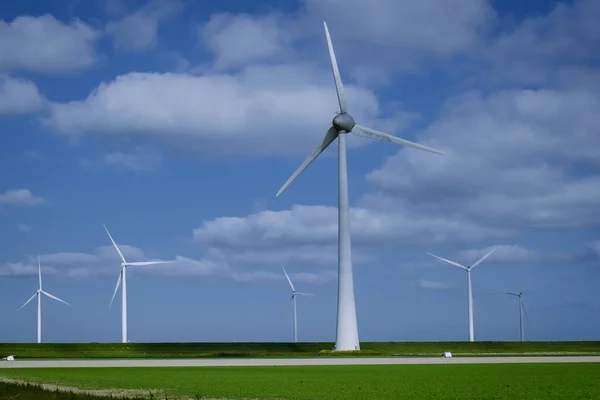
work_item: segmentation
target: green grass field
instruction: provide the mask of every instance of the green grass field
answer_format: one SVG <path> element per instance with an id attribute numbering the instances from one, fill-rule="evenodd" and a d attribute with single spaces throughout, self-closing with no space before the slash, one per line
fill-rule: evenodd
<path id="1" fill-rule="evenodd" d="M 348 399 L 375 400 L 398 399 L 414 400 L 425 399 L 454 399 L 459 400 L 480 399 L 514 399 L 541 400 L 600 399 L 600 363 L 565 364 L 500 364 L 466 365 L 430 365 L 275 367 L 241 367 L 97 368 L 13 369 L 0 370 L 0 376 L 36 382 L 50 383 L 65 387 L 74 387 L 88 389 L 127 389 L 152 390 L 159 399 L 166 394 L 171 398 L 193 398 L 200 395 L 204 398 L 223 399 Z"/>
<path id="2" fill-rule="evenodd" d="M 323 342 L 321 343 L 153 343 L 70 343 L 66 344 L 0 343 L 0 355 L 14 355 L 19 359 L 129 358 L 162 358 L 267 357 L 297 357 L 344 356 L 338 352 L 331 352 L 334 343 Z M 436 342 L 362 342 L 360 353 L 350 352 L 346 355 L 357 356 L 439 356 L 442 351 L 451 351 L 454 356 L 467 355 L 510 354 L 512 355 L 569 353 L 578 354 L 600 354 L 600 342 Z"/>

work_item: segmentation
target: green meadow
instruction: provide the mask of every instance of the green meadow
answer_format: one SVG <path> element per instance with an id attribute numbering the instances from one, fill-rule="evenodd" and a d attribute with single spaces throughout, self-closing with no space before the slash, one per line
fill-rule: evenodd
<path id="1" fill-rule="evenodd" d="M 198 367 L 90 368 L 56 368 L 6 369 L 0 370 L 0 376 L 37 383 L 55 384 L 64 388 L 97 389 L 111 389 L 113 393 L 121 393 L 125 390 L 136 390 L 148 399 L 151 392 L 155 399 L 192 399 L 196 398 L 215 399 L 275 399 L 306 400 L 320 399 L 341 400 L 353 399 L 370 400 L 404 399 L 408 400 L 435 399 L 473 400 L 510 399 L 545 400 L 600 399 L 600 363 L 542 364 L 417 365 L 328 366 L 244 367 Z"/>

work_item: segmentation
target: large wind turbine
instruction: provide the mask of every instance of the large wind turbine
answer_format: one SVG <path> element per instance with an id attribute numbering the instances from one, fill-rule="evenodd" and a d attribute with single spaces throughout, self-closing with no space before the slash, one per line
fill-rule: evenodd
<path id="1" fill-rule="evenodd" d="M 112 243 L 119 255 L 122 261 L 121 264 L 121 268 L 115 289 L 109 307 L 111 306 L 121 282 L 122 282 L 122 343 L 127 343 L 127 306 L 126 283 L 126 268 L 129 266 L 145 266 L 159 264 L 169 263 L 172 261 L 159 261 L 137 262 L 127 262 L 119 248 L 109 232 L 105 225 L 103 225 Z"/>
<path id="2" fill-rule="evenodd" d="M 505 292 L 494 290 L 494 291 L 505 294 L 518 297 L 519 299 L 519 320 L 520 326 L 520 341 L 523 342 L 524 340 L 524 328 L 523 313 L 528 321 L 528 317 L 524 306 L 523 299 L 522 300 L 523 293 L 522 291 L 518 293 L 512 292 Z"/>
<path id="3" fill-rule="evenodd" d="M 338 295 L 336 337 L 336 350 L 360 350 L 355 304 L 353 278 L 349 216 L 347 164 L 346 153 L 346 134 L 351 133 L 358 136 L 386 141 L 444 155 L 444 153 L 435 149 L 415 143 L 357 124 L 348 111 L 342 83 L 327 24 L 323 21 L 339 106 L 339 110 L 319 147 L 302 163 L 281 188 L 276 196 L 278 197 L 304 169 L 318 157 L 337 137 L 338 141 Z"/>
<path id="4" fill-rule="evenodd" d="M 452 265 L 462 269 L 466 271 L 467 275 L 468 295 L 468 302 L 469 324 L 469 337 L 470 343 L 474 341 L 473 311 L 473 303 L 471 281 L 471 270 L 485 260 L 488 256 L 492 254 L 496 249 L 494 248 L 470 266 L 465 266 L 453 261 L 439 257 L 433 254 L 429 253 L 428 254 L 438 259 L 446 262 Z"/>
<path id="5" fill-rule="evenodd" d="M 282 264 L 282 268 L 285 275 L 290 286 L 292 291 L 292 295 L 289 300 L 293 302 L 294 327 L 294 342 L 297 342 L 297 316 L 296 297 L 299 296 L 312 296 L 314 295 L 310 293 L 306 293 L 296 292 L 296 291 L 292 283 L 290 278 L 287 273 L 285 269 Z"/>
<path id="6" fill-rule="evenodd" d="M 43 294 L 50 298 L 71 306 L 70 304 L 47 292 L 42 289 L 42 285 L 41 266 L 39 258 L 37 256 L 38 265 L 39 289 L 34 293 L 35 294 L 28 299 L 17 311 L 21 309 L 30 302 L 37 296 L 38 309 L 37 318 L 37 343 L 41 343 L 41 326 L 42 322 L 41 315 L 41 295 Z"/>

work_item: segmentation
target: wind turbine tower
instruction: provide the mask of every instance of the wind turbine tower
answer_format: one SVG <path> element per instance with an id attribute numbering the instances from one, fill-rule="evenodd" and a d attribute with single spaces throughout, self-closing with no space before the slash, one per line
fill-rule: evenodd
<path id="1" fill-rule="evenodd" d="M 43 290 L 42 285 L 41 264 L 38 256 L 37 258 L 38 266 L 39 288 L 17 311 L 24 307 L 36 297 L 37 297 L 37 306 L 38 304 L 37 313 L 37 343 L 41 343 L 42 316 L 41 309 L 41 296 L 42 294 L 50 298 L 63 303 L 67 305 L 72 306 L 70 304 L 51 294 Z"/>
<path id="2" fill-rule="evenodd" d="M 337 139 L 338 143 L 338 289 L 336 335 L 336 351 L 360 350 L 355 303 L 351 249 L 348 191 L 347 160 L 346 155 L 346 134 L 351 133 L 358 136 L 385 141 L 435 153 L 445 154 L 438 150 L 399 138 L 356 123 L 354 119 L 348 112 L 344 91 L 327 24 L 323 22 L 339 107 L 339 111 L 335 117 L 322 142 L 314 152 L 308 157 L 304 161 L 284 184 L 276 195 L 277 198 L 304 169 L 308 167 L 327 147 Z"/>
<path id="3" fill-rule="evenodd" d="M 514 292 L 507 292 L 497 291 L 497 292 L 509 295 L 518 297 L 519 301 L 519 317 L 520 337 L 520 341 L 523 342 L 524 340 L 524 324 L 523 315 L 528 321 L 528 316 L 526 311 L 522 297 L 523 297 L 523 293 L 522 291 L 518 293 Z"/>
<path id="4" fill-rule="evenodd" d="M 121 267 L 116 286 L 109 307 L 111 306 L 120 285 L 122 282 L 122 343 L 127 343 L 127 305 L 126 282 L 126 268 L 130 266 L 145 266 L 159 264 L 169 263 L 172 261 L 159 261 L 137 262 L 127 262 L 124 256 L 109 232 L 105 225 L 103 225 L 114 247 L 122 260 Z"/>
<path id="5" fill-rule="evenodd" d="M 469 330 L 469 338 L 470 342 L 474 342 L 474 334 L 473 311 L 473 302 L 471 280 L 471 270 L 477 266 L 493 253 L 496 249 L 494 248 L 470 266 L 465 266 L 453 261 L 439 257 L 433 254 L 429 253 L 428 254 L 438 259 L 446 262 L 454 266 L 462 269 L 466 271 L 467 275 L 468 299 Z"/>

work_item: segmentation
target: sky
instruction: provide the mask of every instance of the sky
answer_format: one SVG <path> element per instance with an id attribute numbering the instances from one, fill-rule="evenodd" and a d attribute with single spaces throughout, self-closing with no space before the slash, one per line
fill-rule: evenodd
<path id="1" fill-rule="evenodd" d="M 44 289 L 73 306 L 42 298 L 43 342 L 118 342 L 121 338 L 120 292 L 109 308 L 121 263 L 102 225 L 106 225 L 128 261 L 173 260 L 170 264 L 128 268 L 129 341 L 135 342 L 226 341 L 293 341 L 291 290 L 280 267 L 285 266 L 297 290 L 320 295 L 298 298 L 298 340 L 334 342 L 337 294 L 337 150 L 331 145 L 279 198 L 274 195 L 302 161 L 319 145 L 338 109 L 322 22 L 329 26 L 351 113 L 358 123 L 445 151 L 443 156 L 359 137 L 348 137 L 348 173 L 357 318 L 361 341 L 468 341 L 466 273 L 426 254 L 431 253 L 469 265 L 493 247 L 497 250 L 472 272 L 476 340 L 519 340 L 518 299 L 492 291 L 524 291 L 527 340 L 600 340 L 600 231 L 600 112 L 600 2 L 593 0 L 563 1 L 471 0 L 313 0 L 223 1 L 43 0 L 35 2 L 4 2 L 0 7 L 0 314 L 0 342 L 31 342 L 36 340 L 36 302 L 16 311 L 37 289 L 37 255 L 41 260 Z"/>

